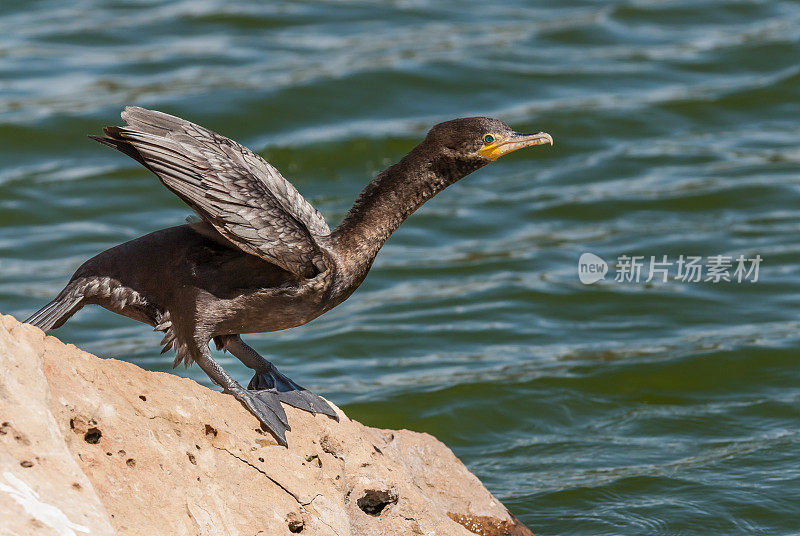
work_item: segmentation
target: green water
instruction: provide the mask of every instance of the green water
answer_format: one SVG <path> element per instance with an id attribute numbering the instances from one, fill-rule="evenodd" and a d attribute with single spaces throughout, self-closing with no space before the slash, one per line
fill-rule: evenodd
<path id="1" fill-rule="evenodd" d="M 349 301 L 305 327 L 248 339 L 297 382 L 319 391 L 367 425 L 428 431 L 447 443 L 507 506 L 539 535 L 656 534 L 797 534 L 800 530 L 800 394 L 798 301 L 800 288 L 800 2 L 743 0 L 506 2 L 402 1 L 252 3 L 211 0 L 192 2 L 85 1 L 0 3 L 0 310 L 24 318 L 51 298 L 83 260 L 114 244 L 181 222 L 190 211 L 135 162 L 84 138 L 106 124 L 117 124 L 122 105 L 139 104 L 184 116 L 247 144 L 277 166 L 334 225 L 373 174 L 405 154 L 435 121 L 475 114 L 498 116 L 520 131 L 549 131 L 557 144 L 504 157 L 441 194 L 405 223 L 384 248 L 364 285 Z M 762 256 L 758 283 L 615 282 L 613 275 L 590 287 L 578 282 L 577 258 L 586 251 L 612 261 L 621 255 Z M 83 310 L 55 334 L 96 354 L 123 358 L 150 369 L 169 370 L 171 360 L 159 357 L 158 336 L 145 326 L 97 308 Z M 221 362 L 244 382 L 250 375 L 227 355 Z M 207 384 L 200 370 L 176 370 Z"/>

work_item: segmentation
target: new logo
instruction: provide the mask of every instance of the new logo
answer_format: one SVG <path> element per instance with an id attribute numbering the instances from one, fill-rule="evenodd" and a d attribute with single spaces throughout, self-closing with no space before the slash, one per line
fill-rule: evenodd
<path id="1" fill-rule="evenodd" d="M 603 259 L 596 255 L 585 251 L 580 257 L 578 263 L 578 275 L 582 284 L 589 285 L 595 283 L 605 278 L 609 268 L 607 263 Z"/>

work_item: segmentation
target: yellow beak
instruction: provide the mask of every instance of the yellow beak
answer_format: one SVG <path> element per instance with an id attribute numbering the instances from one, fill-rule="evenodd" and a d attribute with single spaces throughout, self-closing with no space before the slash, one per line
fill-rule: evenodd
<path id="1" fill-rule="evenodd" d="M 515 133 L 510 137 L 496 141 L 479 150 L 479 154 L 491 160 L 495 160 L 499 157 L 522 148 L 537 145 L 548 144 L 553 145 L 553 139 L 549 134 L 542 132 L 534 134 L 523 134 Z"/>

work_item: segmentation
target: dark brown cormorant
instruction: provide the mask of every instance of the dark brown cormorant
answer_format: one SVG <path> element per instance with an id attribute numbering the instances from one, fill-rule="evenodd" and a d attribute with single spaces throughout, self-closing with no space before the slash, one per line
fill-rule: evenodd
<path id="1" fill-rule="evenodd" d="M 323 218 L 274 167 L 240 144 L 188 121 L 167 114 L 130 106 L 121 114 L 128 126 L 103 128 L 106 137 L 89 136 L 130 156 L 158 176 L 162 183 L 197 212 L 203 221 L 160 230 L 106 250 L 84 263 L 54 300 L 25 321 L 46 330 L 59 327 L 85 304 L 98 304 L 114 312 L 148 324 L 165 333 L 162 353 L 174 346 L 177 353 L 174 364 L 196 362 L 215 384 L 241 401 L 284 446 L 289 425 L 280 401 L 306 411 L 339 418 L 325 400 L 291 381 L 241 339 L 239 334 L 282 330 L 307 323 L 347 299 L 363 281 L 382 245 L 408 216 L 444 188 L 503 155 L 520 148 L 553 142 L 548 133 L 518 134 L 500 120 L 482 117 L 456 119 L 433 126 L 424 140 L 397 163 L 381 172 L 365 187 L 340 225 L 331 231 Z M 208 343 L 213 339 L 218 349 L 227 350 L 255 373 L 246 390 L 212 359 Z"/>

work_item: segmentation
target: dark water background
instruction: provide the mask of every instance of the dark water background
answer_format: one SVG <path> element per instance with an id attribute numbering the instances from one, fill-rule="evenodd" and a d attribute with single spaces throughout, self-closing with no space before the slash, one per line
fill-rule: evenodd
<path id="1" fill-rule="evenodd" d="M 307 326 L 248 339 L 297 381 L 319 391 L 366 424 L 428 431 L 447 443 L 502 501 L 539 535 L 656 534 L 791 534 L 800 532 L 800 394 L 798 302 L 800 295 L 800 3 L 793 1 L 664 1 L 458 2 L 452 1 L 148 2 L 86 1 L 0 2 L 0 309 L 23 318 L 50 299 L 84 259 L 114 244 L 181 222 L 190 211 L 136 163 L 83 137 L 116 122 L 122 105 L 139 104 L 181 115 L 248 144 L 280 169 L 335 224 L 363 185 L 378 171 L 407 152 L 435 121 L 476 114 L 501 117 L 520 131 L 547 130 L 557 144 L 505 157 L 443 193 L 410 219 L 384 248 L 365 284 L 348 302 Z M 759 283 L 614 283 L 584 286 L 577 280 L 576 259 L 586 250 L 612 260 L 621 255 L 762 255 Z M 55 334 L 101 356 L 119 357 L 156 370 L 169 370 L 169 359 L 158 357 L 158 336 L 144 326 L 100 309 L 85 309 Z M 221 361 L 244 382 L 250 375 L 227 355 Z M 195 367 L 177 372 L 209 383 Z"/>

